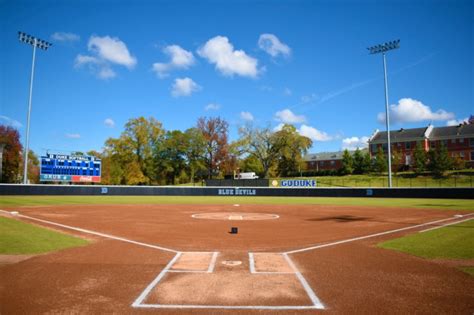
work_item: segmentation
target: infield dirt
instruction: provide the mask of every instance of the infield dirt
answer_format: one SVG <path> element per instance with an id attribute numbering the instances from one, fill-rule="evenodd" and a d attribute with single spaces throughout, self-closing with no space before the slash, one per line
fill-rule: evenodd
<path id="1" fill-rule="evenodd" d="M 117 236 L 182 252 L 218 252 L 214 273 L 168 273 L 146 298 L 146 303 L 210 305 L 311 305 L 307 294 L 293 274 L 254 275 L 250 273 L 249 253 L 255 253 L 255 271 L 286 272 L 291 269 L 277 256 L 258 254 L 264 252 L 275 253 L 392 230 L 447 218 L 463 213 L 432 210 L 345 206 L 294 205 L 242 205 L 237 209 L 230 205 L 124 205 L 104 206 L 91 205 L 87 206 L 60 206 L 36 208 L 21 208 L 20 213 L 32 217 Z M 289 255 L 314 292 L 324 305 L 325 310 L 265 310 L 263 313 L 291 313 L 297 314 L 316 313 L 445 313 L 468 314 L 474 312 L 474 279 L 449 265 L 378 248 L 374 245 L 383 240 L 415 231 L 407 231 Z M 262 313 L 258 310 L 192 309 L 151 309 L 132 308 L 132 304 L 143 291 L 163 270 L 175 255 L 173 253 L 94 236 L 96 241 L 89 246 L 71 249 L 35 257 L 13 264 L 0 266 L 2 314 L 60 313 L 136 313 L 185 314 Z M 193 219 L 192 215 L 198 213 L 237 212 L 277 214 L 280 218 L 272 220 L 235 221 Z M 211 254 L 203 258 L 178 261 L 174 268 L 196 266 L 204 270 Z M 240 265 L 230 267 L 221 263 L 226 260 L 243 261 Z M 229 234 L 230 226 L 238 226 L 239 234 Z"/>

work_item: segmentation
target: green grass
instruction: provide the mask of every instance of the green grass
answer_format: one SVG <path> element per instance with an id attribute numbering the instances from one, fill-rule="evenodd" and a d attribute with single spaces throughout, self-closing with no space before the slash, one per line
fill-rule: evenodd
<path id="1" fill-rule="evenodd" d="M 474 200 L 456 199 L 445 199 L 379 198 L 340 198 L 318 197 L 256 197 L 250 196 L 246 197 L 230 196 L 3 196 L 0 200 L 0 208 L 15 208 L 21 206 L 73 205 L 90 204 L 233 204 L 237 203 L 242 204 L 283 204 L 287 205 L 298 204 L 337 205 L 352 205 L 386 207 L 425 208 L 448 210 L 467 210 L 474 211 Z"/>
<path id="2" fill-rule="evenodd" d="M 460 269 L 465 272 L 469 274 L 474 277 L 474 267 L 461 267 Z"/>
<path id="3" fill-rule="evenodd" d="M 15 220 L 3 217 L 0 217 L 0 254 L 36 254 L 59 250 L 67 248 L 87 245 L 89 241 L 57 232 Z"/>
<path id="4" fill-rule="evenodd" d="M 458 259 L 474 259 L 474 219 L 461 223 L 422 233 L 418 233 L 380 243 L 378 246 L 382 248 L 396 250 L 420 257 L 433 259 L 435 258 Z"/>

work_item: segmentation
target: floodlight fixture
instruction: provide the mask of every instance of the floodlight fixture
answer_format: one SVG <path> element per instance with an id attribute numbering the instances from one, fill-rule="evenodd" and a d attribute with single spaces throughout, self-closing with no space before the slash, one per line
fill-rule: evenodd
<path id="1" fill-rule="evenodd" d="M 398 49 L 400 46 L 400 39 L 388 42 L 367 48 L 371 54 L 375 54 L 382 53 L 383 57 L 384 78 L 385 96 L 385 106 L 386 114 L 385 118 L 386 122 L 387 138 L 388 174 L 388 187 L 391 188 L 392 186 L 391 156 L 391 151 L 390 128 L 389 112 L 388 91 L 388 86 L 386 64 L 386 52 L 394 49 Z"/>
<path id="2" fill-rule="evenodd" d="M 31 71 L 29 91 L 29 96 L 27 118 L 27 125 L 25 146 L 24 155 L 24 165 L 23 184 L 28 184 L 28 176 L 27 171 L 29 148 L 29 137 L 30 123 L 31 109 L 32 99 L 33 81 L 34 75 L 35 63 L 36 47 L 46 51 L 52 44 L 44 40 L 40 39 L 36 37 L 23 32 L 19 31 L 18 36 L 19 41 L 24 43 L 29 44 L 33 47 L 32 66 Z"/>
<path id="3" fill-rule="evenodd" d="M 381 44 L 367 48 L 370 52 L 370 54 L 384 53 L 390 50 L 397 49 L 400 47 L 400 39 L 392 41 L 382 44 Z"/>

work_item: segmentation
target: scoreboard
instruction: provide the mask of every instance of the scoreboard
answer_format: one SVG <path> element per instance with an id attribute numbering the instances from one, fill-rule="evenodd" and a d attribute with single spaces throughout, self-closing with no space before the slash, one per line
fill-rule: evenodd
<path id="1" fill-rule="evenodd" d="M 41 156 L 40 181 L 50 181 L 73 182 L 93 182 L 97 183 L 101 181 L 101 160 L 92 156 L 76 155 L 48 154 L 45 156 Z"/>

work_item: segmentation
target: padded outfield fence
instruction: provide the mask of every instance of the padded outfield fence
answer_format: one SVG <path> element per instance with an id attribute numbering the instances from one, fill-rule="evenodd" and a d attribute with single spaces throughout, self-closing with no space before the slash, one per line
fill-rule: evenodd
<path id="1" fill-rule="evenodd" d="M 274 188 L 252 187 L 187 187 L 165 186 L 110 186 L 88 185 L 30 185 L 8 184 L 0 184 L 0 195 L 77 195 L 146 196 L 237 196 L 306 197 L 371 197 L 375 198 L 379 197 L 384 198 L 434 198 L 457 199 L 474 199 L 474 188 L 354 188 Z"/>

